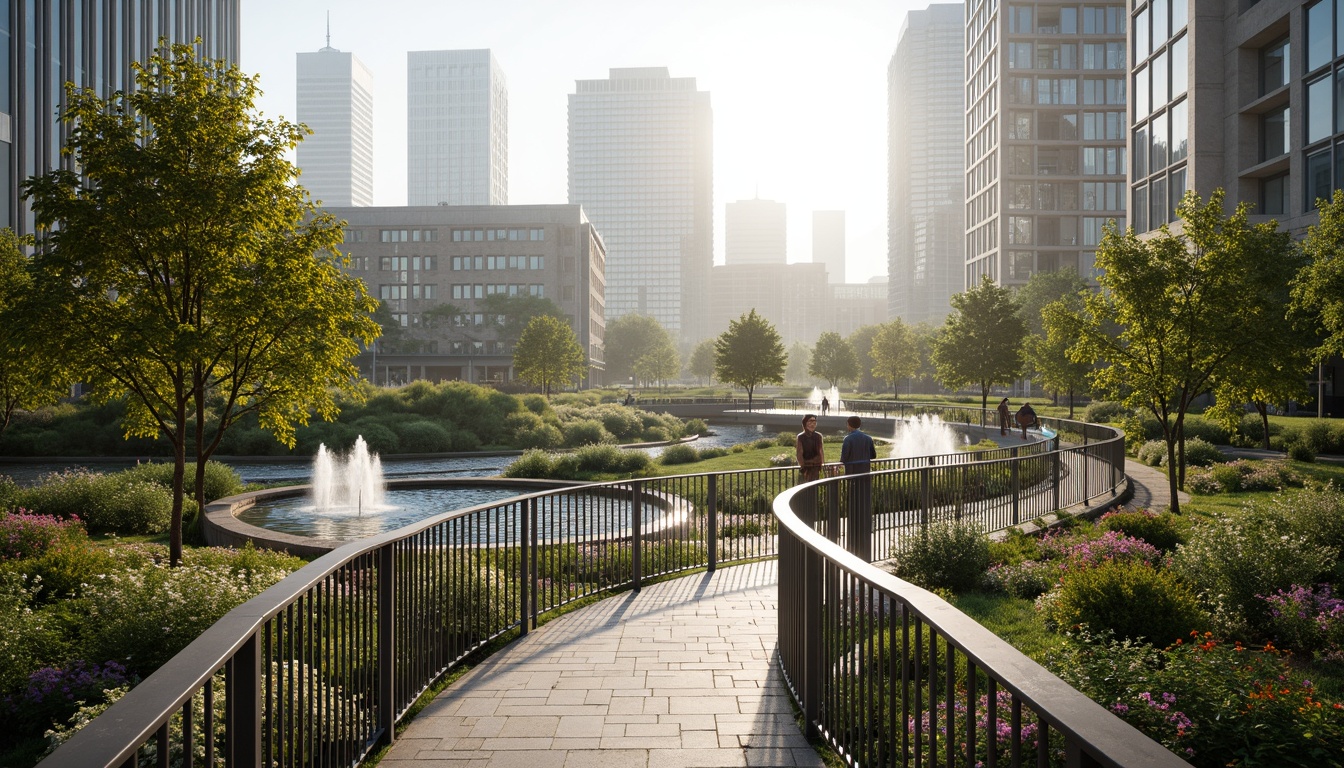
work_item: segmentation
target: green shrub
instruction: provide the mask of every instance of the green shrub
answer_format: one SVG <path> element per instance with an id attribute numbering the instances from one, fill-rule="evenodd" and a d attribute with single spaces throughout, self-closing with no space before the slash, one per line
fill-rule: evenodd
<path id="1" fill-rule="evenodd" d="M 1161 466 L 1166 462 L 1167 456 L 1167 445 L 1165 440 L 1152 440 L 1144 442 L 1137 452 L 1136 457 L 1143 464 L 1156 467 Z"/>
<path id="2" fill-rule="evenodd" d="M 1268 595 L 1296 584 L 1313 584 L 1332 567 L 1336 559 L 1334 551 L 1292 531 L 1287 521 L 1265 507 L 1251 507 L 1242 513 L 1221 516 L 1192 528 L 1187 535 L 1187 542 L 1177 548 L 1172 565 L 1212 608 L 1215 619 L 1223 630 L 1241 636 L 1247 628 L 1259 631 L 1267 625 L 1268 611 L 1259 595 Z"/>
<path id="3" fill-rule="evenodd" d="M 1130 537 L 1141 539 L 1161 551 L 1167 553 L 1174 551 L 1176 547 L 1185 542 L 1184 527 L 1179 517 L 1169 513 L 1155 513 L 1145 510 L 1108 512 L 1099 519 L 1097 527 L 1104 531 L 1116 531 Z"/>
<path id="4" fill-rule="evenodd" d="M 1036 560 L 1027 560 L 1016 564 L 1004 564 L 991 566 L 985 576 L 985 586 L 992 591 L 1001 591 L 1018 598 L 1031 600 L 1047 592 L 1054 587 L 1061 573 L 1059 565 L 1055 562 Z"/>
<path id="5" fill-rule="evenodd" d="M 1201 416 L 1194 416 L 1188 415 L 1183 422 L 1183 430 L 1187 443 L 1193 438 L 1197 438 L 1209 443 L 1218 445 L 1229 443 L 1231 439 L 1227 429 L 1218 423 L 1207 420 Z"/>
<path id="6" fill-rule="evenodd" d="M 1131 413 L 1122 403 L 1111 401 L 1096 401 L 1089 404 L 1084 411 L 1084 421 L 1091 423 L 1118 423 Z"/>
<path id="7" fill-rule="evenodd" d="M 1313 463 L 1316 457 L 1316 453 L 1307 442 L 1294 442 L 1288 446 L 1287 451 L 1288 457 L 1293 460 L 1305 463 Z"/>
<path id="8" fill-rule="evenodd" d="M 613 435 L 605 429 L 601 422 L 594 420 L 584 420 L 563 424 L 564 444 L 569 447 L 614 443 L 615 439 Z"/>
<path id="9" fill-rule="evenodd" d="M 408 453 L 437 453 L 448 452 L 452 450 L 452 435 L 446 428 L 436 423 L 425 421 L 417 421 L 401 425 L 397 430 L 402 451 Z"/>
<path id="10" fill-rule="evenodd" d="M 395 432 L 389 427 L 366 416 L 353 425 L 364 440 L 370 452 L 385 455 L 400 453 L 400 441 Z"/>
<path id="11" fill-rule="evenodd" d="M 240 475 L 231 466 L 215 461 L 207 461 L 204 480 L 205 490 L 205 499 L 207 503 L 243 492 L 244 485 Z M 141 464 L 117 474 L 126 477 L 155 483 L 166 489 L 172 489 L 173 463 L 154 462 Z M 195 487 L 196 463 L 190 462 L 184 466 L 184 487 L 186 495 L 194 497 Z"/>
<path id="12" fill-rule="evenodd" d="M 693 418 L 685 421 L 685 431 L 687 435 L 703 435 L 709 432 L 709 428 L 705 421 L 697 418 Z"/>
<path id="13" fill-rule="evenodd" d="M 9 562 L 5 567 L 9 572 L 17 574 L 31 586 L 33 599 L 42 604 L 83 594 L 88 585 L 94 584 L 112 572 L 118 570 L 118 563 L 106 550 L 87 540 L 70 539 L 58 543 L 38 557 Z"/>
<path id="14" fill-rule="evenodd" d="M 1185 439 L 1184 455 L 1186 466 L 1208 466 L 1226 461 L 1226 456 L 1212 444 L 1199 437 Z"/>
<path id="15" fill-rule="evenodd" d="M 751 443 L 751 447 L 755 449 L 765 449 L 775 447 L 777 444 L 776 440 L 772 438 L 760 438 Z M 793 445 L 791 441 L 789 445 Z"/>
<path id="16" fill-rule="evenodd" d="M 22 490 L 13 479 L 6 475 L 0 475 L 0 511 L 4 511 L 12 509 L 17 506 L 17 500 Z"/>
<path id="17" fill-rule="evenodd" d="M 465 452 L 474 451 L 480 449 L 482 445 L 481 438 L 472 432 L 464 430 L 455 430 L 452 434 L 452 450 L 455 452 Z"/>
<path id="18" fill-rule="evenodd" d="M 543 450 L 533 449 L 525 452 L 521 457 L 505 467 L 502 473 L 503 477 L 541 479 L 553 477 L 553 457 Z"/>
<path id="19" fill-rule="evenodd" d="M 510 414 L 505 420 L 505 426 L 513 444 L 525 449 L 560 447 L 564 442 L 564 437 L 558 428 L 545 422 L 541 417 L 528 411 L 521 411 Z"/>
<path id="20" fill-rule="evenodd" d="M 670 446 L 663 450 L 658 461 L 664 465 L 676 465 L 696 462 L 701 459 L 699 453 L 694 447 L 684 444 Z"/>
<path id="21" fill-rule="evenodd" d="M 573 454 L 579 472 L 597 474 L 616 474 L 636 472 L 647 468 L 653 463 L 648 454 L 637 450 L 625 451 L 613 445 L 590 445 L 579 449 Z"/>
<path id="22" fill-rule="evenodd" d="M 644 424 L 637 412 L 631 409 L 614 405 L 608 405 L 590 410 L 592 417 L 599 418 L 605 430 L 621 441 L 632 441 L 638 438 L 643 433 Z"/>
<path id="23" fill-rule="evenodd" d="M 903 539 L 896 560 L 895 574 L 928 589 L 945 588 L 959 592 L 978 588 L 984 580 L 990 562 L 988 540 L 979 526 L 969 521 L 944 521 L 925 526 L 916 534 Z"/>
<path id="24" fill-rule="evenodd" d="M 666 442 L 675 438 L 674 432 L 662 427 L 646 427 L 640 437 L 641 442 Z"/>
<path id="25" fill-rule="evenodd" d="M 1208 623 L 1192 591 L 1171 571 L 1158 569 L 1144 563 L 1111 561 L 1099 564 L 1094 567 L 1068 572 L 1053 600 L 1048 602 L 1048 619 L 1057 626 L 1065 629 L 1085 625 L 1095 632 L 1110 631 L 1122 639 L 1145 639 L 1158 646 L 1164 646 L 1186 636 L 1192 629 L 1204 630 Z"/>
<path id="26" fill-rule="evenodd" d="M 1262 502 L 1267 515 L 1282 520 L 1289 531 L 1304 538 L 1314 545 L 1328 549 L 1333 555 L 1335 562 L 1332 578 L 1337 584 L 1344 584 L 1344 496 L 1332 483 L 1324 486 L 1316 486 L 1300 491 L 1277 495 Z"/>
<path id="27" fill-rule="evenodd" d="M 740 515 L 766 515 L 772 512 L 773 496 L 767 488 L 751 485 L 736 485 L 730 488 L 720 487 L 717 502 L 717 511 L 723 516 Z"/>
<path id="28" fill-rule="evenodd" d="M 717 458 L 730 455 L 730 449 L 723 447 L 712 447 L 708 448 L 699 449 L 698 454 L 700 460 L 705 460 Z"/>
<path id="29" fill-rule="evenodd" d="M 81 469 L 45 475 L 37 486 L 23 490 L 19 496 L 19 504 L 34 512 L 66 518 L 78 517 L 84 521 L 90 532 L 98 533 L 107 532 L 126 534 L 158 533 L 168 530 L 172 506 L 171 491 L 157 483 L 139 479 L 134 472 L 106 475 L 94 474 Z"/>
<path id="30" fill-rule="evenodd" d="M 33 607 L 36 600 L 31 582 L 20 573 L 7 569 L 0 569 L 0 691 L 10 691 L 18 688 L 36 668 L 61 661 L 68 654 L 68 643 L 56 613 L 49 608 Z"/>

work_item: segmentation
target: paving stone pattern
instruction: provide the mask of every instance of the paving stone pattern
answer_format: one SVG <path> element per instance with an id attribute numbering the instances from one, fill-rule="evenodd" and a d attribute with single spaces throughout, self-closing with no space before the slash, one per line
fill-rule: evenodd
<path id="1" fill-rule="evenodd" d="M 823 766 L 822 762 L 800 733 L 776 662 L 777 624 L 776 562 L 771 561 L 729 568 L 645 587 L 640 593 L 620 595 L 559 618 L 507 647 L 458 680 L 421 712 L 380 763 L 386 768 L 469 767 L 496 768 L 711 768 L 747 766 Z"/>

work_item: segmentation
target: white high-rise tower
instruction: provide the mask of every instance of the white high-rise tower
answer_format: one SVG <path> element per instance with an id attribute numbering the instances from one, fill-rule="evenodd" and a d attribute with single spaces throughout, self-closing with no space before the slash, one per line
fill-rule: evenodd
<path id="1" fill-rule="evenodd" d="M 307 125 L 314 132 L 297 147 L 297 164 L 302 172 L 300 181 L 313 197 L 329 206 L 367 206 L 373 204 L 373 114 L 372 107 L 373 79 L 371 73 L 353 54 L 332 48 L 328 30 L 327 45 L 318 52 L 297 53 L 296 108 L 298 121 Z"/>
<path id="2" fill-rule="evenodd" d="M 508 203 L 508 90 L 505 76 L 489 49 L 475 50 L 416 51 L 408 52 L 407 105 L 407 200 L 409 205 L 504 205 Z"/>
<path id="3" fill-rule="evenodd" d="M 606 317 L 608 322 L 629 313 L 654 317 L 672 334 L 690 342 L 707 337 L 708 280 L 713 258 L 712 121 L 709 92 L 697 90 L 695 78 L 671 78 L 666 67 L 611 69 L 608 80 L 578 80 L 575 93 L 569 96 L 569 203 L 581 205 L 602 236 L 606 246 Z"/>

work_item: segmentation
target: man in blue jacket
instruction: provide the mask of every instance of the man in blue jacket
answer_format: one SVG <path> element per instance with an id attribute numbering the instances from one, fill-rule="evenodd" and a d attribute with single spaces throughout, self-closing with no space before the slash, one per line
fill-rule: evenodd
<path id="1" fill-rule="evenodd" d="M 870 559 L 872 522 L 872 480 L 870 476 L 871 463 L 876 457 L 875 443 L 871 437 L 860 430 L 862 420 L 857 416 L 850 416 L 846 421 L 848 433 L 842 444 L 840 459 L 845 469 L 845 474 L 856 476 L 846 482 L 848 502 L 848 533 L 846 537 L 849 551 L 866 560 Z"/>

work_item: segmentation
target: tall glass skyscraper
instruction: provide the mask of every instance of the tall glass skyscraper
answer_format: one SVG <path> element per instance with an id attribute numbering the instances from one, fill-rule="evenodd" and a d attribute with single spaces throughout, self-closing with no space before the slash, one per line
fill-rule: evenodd
<path id="1" fill-rule="evenodd" d="M 48 0 L 0 0 L 0 59 L 7 73 L 0 80 L 0 174 L 6 181 L 0 189 L 0 224 L 23 234 L 33 232 L 32 215 L 18 194 L 21 180 L 59 167 L 67 128 L 60 123 L 65 82 L 94 89 L 102 97 L 134 86 L 131 63 L 148 59 L 161 37 L 173 42 L 190 42 L 200 36 L 202 56 L 237 63 L 240 55 L 240 0 L 162 0 L 135 2 Z"/>
<path id="2" fill-rule="evenodd" d="M 489 49 L 473 50 L 417 51 L 408 53 L 407 106 L 407 184 L 409 205 L 505 205 L 508 201 L 508 90 L 504 74 Z"/>
<path id="3" fill-rule="evenodd" d="M 964 135 L 963 62 L 965 54 L 963 4 L 933 4 L 926 10 L 908 12 L 888 72 L 889 146 L 888 315 L 912 323 L 940 323 L 950 310 L 950 296 L 962 290 L 964 259 Z"/>
<path id="4" fill-rule="evenodd" d="M 373 204 L 373 78 L 368 69 L 351 53 L 340 51 L 328 45 L 318 51 L 297 54 L 297 78 L 296 87 L 297 119 L 313 131 L 297 148 L 297 164 L 303 173 L 300 181 L 313 197 L 328 206 L 368 206 Z"/>
<path id="5" fill-rule="evenodd" d="M 636 313 L 653 317 L 674 336 L 690 343 L 711 335 L 706 318 L 709 273 L 713 261 L 712 118 L 709 93 L 697 90 L 695 78 L 671 78 L 667 67 L 611 69 L 609 79 L 577 81 L 576 93 L 569 95 L 569 203 L 581 205 L 602 235 L 606 246 L 606 321 Z"/>
<path id="6" fill-rule="evenodd" d="M 1127 3 L 1118 1 L 1080 3 L 967 0 L 966 139 L 967 225 L 966 286 L 976 285 L 985 274 L 1001 285 L 1023 285 L 1035 272 L 1074 269 L 1091 280 L 1095 250 L 1107 221 L 1125 226 L 1127 69 L 1126 40 Z"/>

